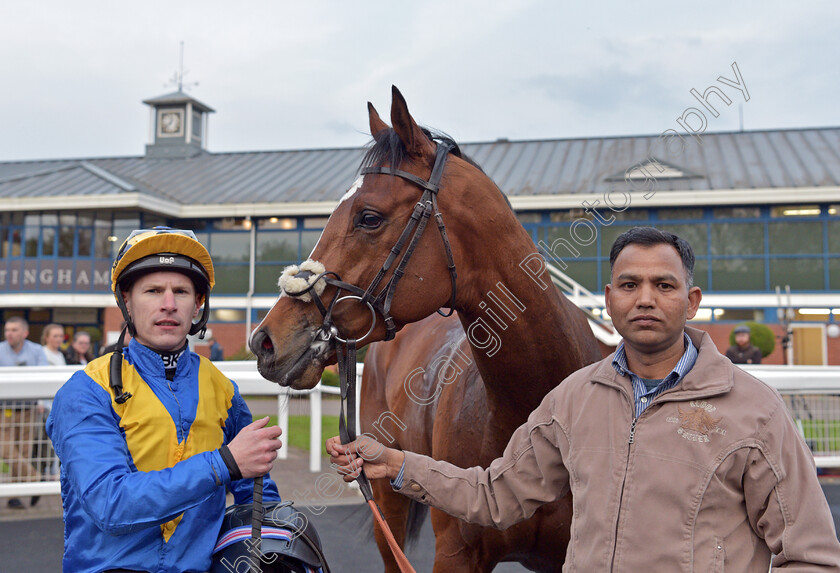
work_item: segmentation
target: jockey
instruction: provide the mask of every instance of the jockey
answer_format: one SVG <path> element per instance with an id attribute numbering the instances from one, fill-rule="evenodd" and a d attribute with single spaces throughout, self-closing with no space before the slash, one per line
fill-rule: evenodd
<path id="1" fill-rule="evenodd" d="M 114 351 L 94 360 L 71 377 L 58 392 L 46 428 L 61 462 L 61 483 L 65 524 L 63 570 L 77 573 L 119 571 L 178 572 L 207 571 L 224 514 L 226 490 L 231 490 L 237 504 L 252 501 L 253 477 L 264 476 L 264 499 L 279 501 L 276 485 L 267 475 L 281 445 L 279 428 L 266 426 L 268 417 L 255 422 L 237 387 L 208 360 L 189 350 L 187 334 L 203 334 L 209 311 L 208 298 L 214 284 L 214 268 L 209 253 L 190 231 L 158 227 L 133 232 L 121 247 L 112 268 L 112 289 L 126 324 Z M 124 350 L 122 343 L 126 330 L 133 338 Z"/>

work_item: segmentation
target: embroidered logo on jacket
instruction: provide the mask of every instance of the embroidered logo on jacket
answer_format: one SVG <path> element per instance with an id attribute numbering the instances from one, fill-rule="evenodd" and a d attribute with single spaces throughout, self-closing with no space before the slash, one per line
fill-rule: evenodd
<path id="1" fill-rule="evenodd" d="M 716 418 L 710 413 L 717 409 L 711 404 L 705 401 L 690 401 L 688 410 L 684 410 L 678 405 L 678 417 L 673 416 L 666 418 L 667 422 L 679 424 L 677 432 L 684 439 L 695 442 L 710 442 L 709 436 L 714 433 L 725 435 L 727 430 L 718 427 L 722 418 Z"/>

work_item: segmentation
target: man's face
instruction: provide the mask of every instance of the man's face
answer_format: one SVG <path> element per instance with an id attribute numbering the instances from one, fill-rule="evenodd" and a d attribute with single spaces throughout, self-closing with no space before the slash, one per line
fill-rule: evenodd
<path id="1" fill-rule="evenodd" d="M 28 329 L 18 322 L 10 322 L 5 324 L 4 331 L 5 339 L 13 349 L 18 350 L 29 334 Z"/>
<path id="2" fill-rule="evenodd" d="M 139 342 L 153 349 L 161 351 L 171 351 L 183 346 L 187 335 L 198 312 L 200 299 L 191 280 L 182 273 L 163 271 L 148 274 L 137 280 L 128 292 L 123 293 L 124 300 L 137 332 L 136 337 Z"/>
<path id="3" fill-rule="evenodd" d="M 686 273 L 679 255 L 675 248 L 667 244 L 658 244 L 650 246 L 630 244 L 621 251 L 613 265 L 612 283 L 605 287 L 606 307 L 616 329 L 623 336 L 626 346 L 639 354 L 655 354 L 682 343 L 682 335 L 686 321 L 695 315 L 701 299 L 701 293 L 699 287 L 688 289 Z"/>
<path id="4" fill-rule="evenodd" d="M 750 334 L 745 332 L 740 332 L 735 334 L 735 341 L 737 345 L 741 347 L 745 347 L 749 345 L 750 339 Z"/>

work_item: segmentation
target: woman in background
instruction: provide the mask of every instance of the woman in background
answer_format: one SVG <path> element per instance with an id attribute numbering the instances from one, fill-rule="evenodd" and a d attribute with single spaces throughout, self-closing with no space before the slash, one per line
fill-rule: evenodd
<path id="1" fill-rule="evenodd" d="M 41 343 L 48 361 L 52 365 L 62 366 L 66 364 L 65 357 L 61 349 L 61 345 L 64 341 L 64 329 L 60 324 L 50 323 L 43 330 L 41 338 Z"/>
<path id="2" fill-rule="evenodd" d="M 67 349 L 65 353 L 66 364 L 71 365 L 77 364 L 84 365 L 95 358 L 91 350 L 91 338 L 89 333 L 85 331 L 75 331 L 71 345 Z"/>

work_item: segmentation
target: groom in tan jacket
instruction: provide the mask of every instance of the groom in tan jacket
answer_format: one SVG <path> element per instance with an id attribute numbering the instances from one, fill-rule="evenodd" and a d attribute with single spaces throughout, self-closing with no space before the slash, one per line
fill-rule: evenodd
<path id="1" fill-rule="evenodd" d="M 770 564 L 798 571 L 840 571 L 840 547 L 828 505 L 819 484 L 813 459 L 777 392 L 738 368 L 719 353 L 708 334 L 685 326 L 700 306 L 701 290 L 693 285 L 694 254 L 689 244 L 675 235 L 652 228 L 632 228 L 617 239 L 610 252 L 611 282 L 605 289 L 606 308 L 623 340 L 614 354 L 571 375 L 550 392 L 524 425 L 514 432 L 503 454 L 486 468 L 462 468 L 413 453 L 356 442 L 342 446 L 338 438 L 329 438 L 326 448 L 348 482 L 363 468 L 369 479 L 389 477 L 394 488 L 413 499 L 435 507 L 465 521 L 503 529 L 532 515 L 539 506 L 573 492 L 574 515 L 564 571 L 730 571 L 766 573 Z M 376 459 L 361 458 L 357 452 L 377 452 Z"/>

